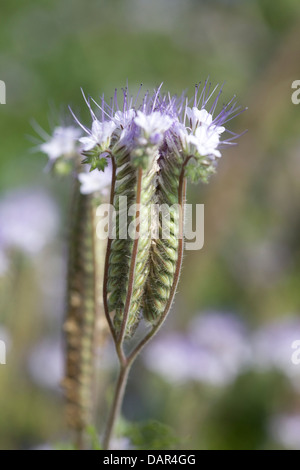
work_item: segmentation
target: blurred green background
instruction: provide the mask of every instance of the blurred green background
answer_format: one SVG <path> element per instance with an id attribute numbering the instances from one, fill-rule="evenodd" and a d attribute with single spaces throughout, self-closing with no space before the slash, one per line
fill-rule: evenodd
<path id="1" fill-rule="evenodd" d="M 255 335 L 270 328 L 269 343 L 262 344 L 272 358 L 276 356 L 289 321 L 296 325 L 300 310 L 299 280 L 300 270 L 299 230 L 300 224 L 300 105 L 291 104 L 292 82 L 300 78 L 300 4 L 298 0 L 95 0 L 29 0 L 22 2 L 4 0 L 1 4 L 0 53 L 0 79 L 5 81 L 7 90 L 6 105 L 0 105 L 0 203 L 16 191 L 36 191 L 38 204 L 47 195 L 54 219 L 59 218 L 51 239 L 37 255 L 10 253 L 9 268 L 0 278 L 0 339 L 7 339 L 7 365 L 0 365 L 0 449 L 18 449 L 53 444 L 69 439 L 63 418 L 63 400 L 56 382 L 61 373 L 61 358 L 55 352 L 61 341 L 61 327 L 63 315 L 64 260 L 69 188 L 62 180 L 55 180 L 44 171 L 46 161 L 42 155 L 33 151 L 35 134 L 33 119 L 49 133 L 60 119 L 71 122 L 67 108 L 69 104 L 86 123 L 89 115 L 81 97 L 80 86 L 97 100 L 103 92 L 107 98 L 128 82 L 133 94 L 141 84 L 151 90 L 164 81 L 164 90 L 179 94 L 186 89 L 192 96 L 194 84 L 209 77 L 213 84 L 226 82 L 220 104 L 236 94 L 241 105 L 250 108 L 230 124 L 233 132 L 248 130 L 235 147 L 224 151 L 217 173 L 208 184 L 189 187 L 189 202 L 205 203 L 205 247 L 197 252 L 187 252 L 175 305 L 160 335 L 173 334 L 185 335 L 193 318 L 200 318 L 203 312 L 229 312 L 247 331 L 246 339 L 253 347 Z M 300 411 L 299 388 L 295 383 L 300 367 L 295 365 L 291 375 L 279 359 L 261 371 L 259 358 L 239 370 L 232 379 L 217 385 L 201 379 L 167 380 L 153 370 L 149 371 L 141 357 L 133 370 L 124 407 L 124 415 L 128 420 L 143 421 L 154 418 L 172 428 L 179 448 L 187 449 L 229 449 L 300 448 Z M 290 343 L 288 347 L 280 351 L 283 356 L 291 357 Z M 21 208 L 15 212 L 16 217 L 24 215 Z M 290 341 L 300 339 L 296 332 Z"/>

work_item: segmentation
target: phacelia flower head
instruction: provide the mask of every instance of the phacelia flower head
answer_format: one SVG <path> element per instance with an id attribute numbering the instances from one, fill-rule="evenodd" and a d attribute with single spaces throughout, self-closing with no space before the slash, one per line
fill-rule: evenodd
<path id="1" fill-rule="evenodd" d="M 89 129 L 81 124 L 74 115 L 76 121 L 88 135 L 79 139 L 83 146 L 82 148 L 83 154 L 86 158 L 84 162 L 91 164 L 91 167 L 100 169 L 95 162 L 95 157 L 101 159 L 104 157 L 100 155 L 107 152 L 108 157 L 111 153 L 115 155 L 119 153 L 120 149 L 131 154 L 131 157 L 135 162 L 139 160 L 143 166 L 146 160 L 153 156 L 153 152 L 157 152 L 159 147 L 163 142 L 166 132 L 171 126 L 174 120 L 165 110 L 158 109 L 160 86 L 151 97 L 147 91 L 144 97 L 141 104 L 137 107 L 138 94 L 136 98 L 128 97 L 128 89 L 123 89 L 123 95 L 122 104 L 119 105 L 116 91 L 110 105 L 105 102 L 103 98 L 100 104 L 89 98 L 84 98 L 90 110 L 92 118 L 92 127 Z M 99 111 L 97 117 L 92 107 L 91 100 Z"/>
<path id="2" fill-rule="evenodd" d="M 80 128 L 68 125 L 69 126 L 63 125 L 55 127 L 51 136 L 50 136 L 39 126 L 36 123 L 34 127 L 39 136 L 45 141 L 38 145 L 37 149 L 48 156 L 48 164 L 45 168 L 54 172 L 54 174 L 63 176 L 71 173 L 80 163 L 81 157 L 79 153 L 80 144 L 79 140 L 82 135 L 82 131 Z"/>
<path id="3" fill-rule="evenodd" d="M 149 161 L 168 158 L 175 153 L 184 161 L 189 160 L 186 164 L 186 174 L 196 181 L 199 179 L 206 180 L 209 175 L 215 171 L 216 159 L 221 158 L 221 150 L 224 146 L 232 145 L 234 140 L 238 135 L 226 129 L 225 124 L 242 111 L 237 106 L 234 98 L 224 105 L 219 113 L 215 112 L 223 88 L 216 94 L 217 87 L 211 90 L 211 85 L 206 81 L 203 87 L 197 86 L 192 101 L 183 94 L 179 97 L 161 92 L 161 86 L 154 91 L 152 96 L 148 91 L 141 99 L 140 90 L 136 98 L 129 97 L 127 88 L 123 89 L 122 104 L 118 103 L 116 90 L 110 104 L 106 103 L 103 97 L 100 104 L 89 98 L 84 97 L 92 115 L 92 125 L 90 130 L 78 122 L 88 135 L 80 138 L 83 152 L 86 158 L 85 162 L 91 164 L 92 168 L 97 168 L 97 160 L 102 160 L 104 151 L 107 156 L 120 154 L 120 151 L 130 154 L 135 167 L 140 166 L 146 168 Z M 91 105 L 92 100 L 98 109 L 97 117 Z M 103 169 L 101 163 L 97 169 Z"/>
<path id="4" fill-rule="evenodd" d="M 130 158 L 134 168 L 140 167 L 145 169 L 152 165 L 155 172 L 159 172 L 166 160 L 172 159 L 174 155 L 184 164 L 185 175 L 193 181 L 207 181 L 208 177 L 214 172 L 223 147 L 233 144 L 238 135 L 226 129 L 226 123 L 243 111 L 237 106 L 234 98 L 222 107 L 220 113 L 215 112 L 222 90 L 222 86 L 216 94 L 218 86 L 211 90 L 211 85 L 206 81 L 203 87 L 196 86 L 193 99 L 188 99 L 184 93 L 180 97 L 161 92 L 161 85 L 152 93 L 146 92 L 143 98 L 141 95 L 141 87 L 136 97 L 130 96 L 127 87 L 122 90 L 121 103 L 116 90 L 109 104 L 102 98 L 99 103 L 83 95 L 91 114 L 92 120 L 91 126 L 87 127 L 80 123 L 73 113 L 74 118 L 86 135 L 78 139 L 81 145 L 81 152 L 84 157 L 83 163 L 90 165 L 91 170 L 97 169 L 101 171 L 105 170 L 107 163 L 111 158 L 115 159 L 117 167 L 124 163 L 124 158 Z M 100 180 L 100 175 L 87 176 L 84 172 L 81 180 L 96 183 L 96 179 Z M 81 186 L 85 192 L 85 186 Z"/>

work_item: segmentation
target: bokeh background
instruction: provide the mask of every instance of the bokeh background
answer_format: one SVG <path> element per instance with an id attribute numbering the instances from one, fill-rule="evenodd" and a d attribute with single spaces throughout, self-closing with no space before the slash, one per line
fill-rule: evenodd
<path id="1" fill-rule="evenodd" d="M 59 383 L 63 373 L 62 340 L 61 328 L 64 311 L 65 263 L 69 184 L 62 179 L 54 179 L 44 171 L 45 157 L 36 151 L 36 122 L 49 133 L 58 122 L 71 122 L 67 108 L 70 103 L 83 120 L 89 119 L 80 92 L 80 86 L 97 100 L 103 92 L 108 98 L 128 81 L 133 94 L 141 84 L 151 90 L 163 81 L 165 89 L 177 94 L 186 88 L 192 96 L 194 84 L 209 77 L 213 84 L 226 82 L 221 102 L 236 94 L 241 105 L 250 108 L 231 124 L 231 130 L 238 132 L 249 129 L 237 146 L 224 152 L 218 171 L 209 184 L 189 187 L 189 202 L 205 203 L 205 247 L 199 251 L 186 253 L 176 301 L 164 328 L 138 361 L 131 375 L 124 408 L 125 420 L 144 423 L 153 418 L 172 429 L 173 446 L 184 449 L 265 449 L 300 448 L 300 365 L 291 363 L 292 341 L 300 340 L 299 249 L 300 205 L 300 105 L 291 104 L 292 82 L 300 78 L 300 5 L 298 0 L 88 0 L 29 0 L 25 2 L 7 1 L 1 2 L 0 33 L 0 79 L 5 81 L 7 89 L 6 104 L 0 106 L 0 338 L 7 343 L 7 365 L 0 365 L 0 449 L 42 448 L 69 441 L 63 416 L 63 401 Z M 115 371 L 106 353 L 98 375 L 103 382 L 102 410 L 109 396 Z M 12 242 L 9 252 L 1 245 L 1 231 L 10 234 Z M 153 433 L 154 447 L 167 446 Z M 99 430 L 104 424 L 101 415 L 98 419 Z"/>

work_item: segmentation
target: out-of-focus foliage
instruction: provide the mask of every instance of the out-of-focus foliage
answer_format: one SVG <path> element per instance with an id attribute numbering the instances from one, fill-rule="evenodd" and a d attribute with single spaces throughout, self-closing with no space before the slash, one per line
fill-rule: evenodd
<path id="1" fill-rule="evenodd" d="M 65 265 L 65 240 L 68 223 L 69 185 L 44 173 L 45 159 L 40 154 L 32 152 L 37 135 L 32 125 L 33 119 L 49 132 L 57 122 L 73 122 L 66 106 L 70 105 L 84 122 L 89 117 L 81 96 L 80 87 L 97 99 L 103 92 L 108 99 L 116 88 L 128 84 L 133 94 L 141 84 L 150 90 L 162 82 L 174 94 L 188 88 L 192 96 L 194 84 L 210 76 L 212 83 L 226 83 L 221 103 L 236 93 L 241 104 L 250 108 L 232 123 L 232 130 L 238 132 L 248 129 L 236 147 L 225 150 L 218 169 L 208 185 L 189 187 L 189 202 L 205 203 L 205 247 L 198 252 L 187 252 L 175 305 L 161 335 L 171 330 L 185 335 L 194 316 L 202 317 L 204 311 L 213 310 L 230 312 L 245 325 L 250 337 L 275 324 L 300 314 L 299 280 L 300 272 L 299 218 L 300 107 L 291 103 L 292 81 L 300 79 L 300 3 L 296 0 L 216 0 L 212 1 L 196 0 L 112 0 L 28 0 L 2 2 L 0 24 L 0 79 L 5 81 L 7 90 L 6 105 L 0 105 L 0 203 L 13 191 L 22 188 L 41 190 L 53 200 L 60 222 L 57 234 L 35 255 L 15 248 L 9 253 L 8 270 L 0 278 L 0 339 L 7 337 L 7 365 L 0 365 L 0 448 L 28 448 L 47 443 L 51 445 L 68 439 L 63 418 L 63 403 L 58 382 L 62 367 L 58 363 L 62 353 L 61 329 L 64 305 Z M 169 382 L 153 371 L 149 372 L 142 359 L 136 365 L 130 378 L 124 409 L 126 420 L 144 421 L 153 418 L 172 428 L 181 448 L 223 448 L 230 449 L 295 447 L 295 430 L 299 429 L 299 390 L 284 367 L 260 369 L 254 363 L 223 385 L 209 384 L 203 379 Z M 98 427 L 102 425 L 111 390 L 107 383 L 111 381 L 115 371 L 106 367 L 100 369 L 102 387 L 100 391 Z M 263 339 L 265 347 L 278 352 L 280 338 L 271 327 L 270 340 Z M 293 352 L 286 343 L 281 353 L 289 357 Z M 284 423 L 284 439 L 278 429 L 278 423 Z M 105 354 L 100 361 L 105 366 Z"/>

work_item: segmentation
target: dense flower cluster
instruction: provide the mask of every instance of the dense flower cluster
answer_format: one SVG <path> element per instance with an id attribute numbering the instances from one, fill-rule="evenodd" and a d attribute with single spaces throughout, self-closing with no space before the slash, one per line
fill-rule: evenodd
<path id="1" fill-rule="evenodd" d="M 207 81 L 203 87 L 196 86 L 194 96 L 190 101 L 184 94 L 179 97 L 161 93 L 161 85 L 152 95 L 147 92 L 142 100 L 140 96 L 140 90 L 136 98 L 128 97 L 128 89 L 123 89 L 122 106 L 118 105 L 117 90 L 109 106 L 104 100 L 99 104 L 83 95 L 91 113 L 92 123 L 90 128 L 85 126 L 73 115 L 81 129 L 72 126 L 55 128 L 53 135 L 49 140 L 40 145 L 40 150 L 48 155 L 50 162 L 56 162 L 59 158 L 68 159 L 73 156 L 83 155 L 88 166 L 80 171 L 78 176 L 83 194 L 101 191 L 110 183 L 111 172 L 107 165 L 109 155 L 118 153 L 120 149 L 129 151 L 134 166 L 146 168 L 152 155 L 156 151 L 156 159 L 167 158 L 169 154 L 175 153 L 183 160 L 190 159 L 185 172 L 193 181 L 201 180 L 206 181 L 209 175 L 215 171 L 216 159 L 221 157 L 221 148 L 227 145 L 232 145 L 234 139 L 239 136 L 227 130 L 223 125 L 241 112 L 234 99 L 225 104 L 217 115 L 216 108 L 222 89 L 213 97 L 218 87 L 212 88 Z M 93 111 L 92 102 L 98 110 L 97 114 Z M 106 173 L 103 178 L 95 170 Z M 82 129 L 86 135 L 82 136 Z M 137 104 L 140 99 L 141 105 Z"/>
<path id="2" fill-rule="evenodd" d="M 40 149 L 48 154 L 50 161 L 55 160 L 54 167 L 61 159 L 70 162 L 70 152 L 72 148 L 75 173 L 80 183 L 81 194 L 107 194 L 112 180 L 112 202 L 116 211 L 116 239 L 110 245 L 106 287 L 108 295 L 107 308 L 113 320 L 115 333 L 131 338 L 141 318 L 154 326 L 160 324 L 171 304 L 179 277 L 181 249 L 178 240 L 183 229 L 183 219 L 174 207 L 183 207 L 185 196 L 185 176 L 194 181 L 206 181 L 215 170 L 217 159 L 221 157 L 221 146 L 232 144 L 237 135 L 228 131 L 225 127 L 226 122 L 241 112 L 233 98 L 217 114 L 216 109 L 222 88 L 216 93 L 217 87 L 213 89 L 206 81 L 203 87 L 196 86 L 193 98 L 189 99 L 183 94 L 179 96 L 163 93 L 160 86 L 151 95 L 148 91 L 142 98 L 140 89 L 136 98 L 129 96 L 127 87 L 123 90 L 121 102 L 116 91 L 109 105 L 103 98 L 99 104 L 90 97 L 83 96 L 91 114 L 92 122 L 89 127 L 82 124 L 71 110 L 78 128 L 65 127 L 67 145 L 62 141 L 63 128 L 57 128 L 51 140 L 41 145 Z M 139 220 L 137 213 L 126 214 L 126 224 L 119 205 L 120 197 L 127 197 L 128 208 L 139 201 L 142 207 L 139 214 L 141 221 L 139 229 L 138 241 L 133 249 L 132 240 L 125 239 L 128 233 L 131 238 L 132 222 Z M 155 227 L 157 233 L 162 233 L 167 229 L 168 237 L 155 238 L 150 228 L 151 208 L 153 204 L 169 208 L 168 220 L 160 218 Z M 133 263 L 134 268 L 129 269 L 128 259 Z"/>
<path id="3" fill-rule="evenodd" d="M 175 153 L 183 159 L 188 158 L 192 160 L 188 174 L 195 180 L 204 179 L 213 172 L 216 164 L 216 159 L 221 157 L 220 149 L 226 145 L 232 145 L 234 139 L 239 136 L 227 130 L 223 125 L 241 112 L 234 99 L 230 100 L 216 115 L 216 108 L 222 90 L 221 88 L 210 106 L 209 104 L 217 88 L 212 90 L 210 85 L 207 81 L 202 88 L 196 87 L 194 96 L 191 101 L 184 95 L 179 97 L 161 93 L 161 87 L 154 91 L 152 97 L 148 92 L 144 97 L 140 106 L 136 105 L 137 99 L 128 98 L 128 89 L 123 90 L 123 102 L 120 110 L 116 92 L 110 107 L 103 99 L 101 104 L 94 103 L 101 112 L 101 120 L 94 112 L 91 105 L 91 100 L 86 99 L 93 119 L 90 130 L 77 121 L 87 135 L 79 139 L 82 145 L 82 149 L 87 157 L 86 161 L 103 170 L 104 164 L 93 164 L 95 156 L 105 158 L 109 153 L 116 154 L 120 148 L 127 148 L 137 166 L 147 167 L 147 155 L 151 156 L 153 150 L 157 150 L 157 157 L 167 158 L 170 153 Z"/>

